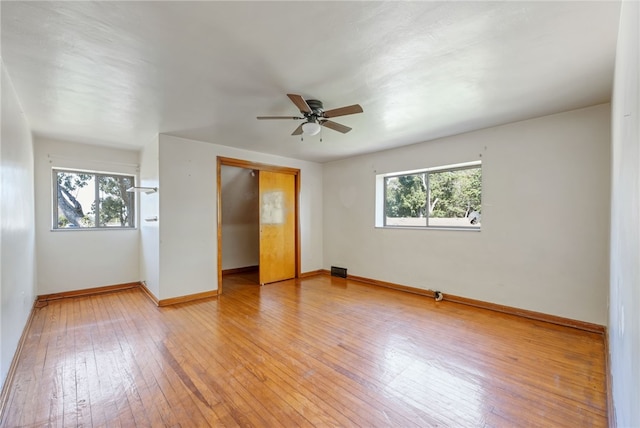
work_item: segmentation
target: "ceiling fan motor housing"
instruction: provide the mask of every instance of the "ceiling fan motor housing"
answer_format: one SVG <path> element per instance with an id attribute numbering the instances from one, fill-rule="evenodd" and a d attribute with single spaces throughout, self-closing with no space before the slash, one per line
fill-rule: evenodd
<path id="1" fill-rule="evenodd" d="M 303 112 L 304 116 L 308 119 L 316 121 L 318 117 L 323 117 L 323 103 L 318 100 L 311 99 L 309 100 L 305 100 L 307 104 L 312 111 L 311 113 L 307 113 Z"/>

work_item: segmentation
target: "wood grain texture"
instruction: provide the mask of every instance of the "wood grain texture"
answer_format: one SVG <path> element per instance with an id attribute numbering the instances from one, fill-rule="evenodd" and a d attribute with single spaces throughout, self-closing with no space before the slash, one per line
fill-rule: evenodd
<path id="1" fill-rule="evenodd" d="M 260 212 L 260 240 L 259 261 L 260 283 L 263 284 L 296 278 L 296 203 L 295 176 L 291 174 L 266 171 L 259 171 Z"/>
<path id="2" fill-rule="evenodd" d="M 238 274 L 242 273 L 255 272 L 259 270 L 259 266 L 257 265 L 253 265 L 255 266 L 250 266 L 235 268 L 226 269 L 222 270 L 222 275 L 229 275 Z"/>
<path id="3" fill-rule="evenodd" d="M 151 292 L 144 281 L 143 280 L 140 284 L 140 286 L 141 290 L 146 294 L 148 298 L 152 300 L 156 306 L 160 306 L 159 304 L 160 302 L 158 298 Z"/>
<path id="4" fill-rule="evenodd" d="M 225 165 L 248 169 L 252 169 L 262 171 L 269 171 L 297 175 L 301 172 L 299 169 L 281 166 L 267 164 L 237 159 L 225 157 L 217 157 L 218 161 L 220 165 Z"/>
<path id="5" fill-rule="evenodd" d="M 223 294 L 222 265 L 222 193 L 221 170 L 223 165 L 255 170 L 286 174 L 294 175 L 294 208 L 295 212 L 294 229 L 295 277 L 300 276 L 301 262 L 300 229 L 300 209 L 299 204 L 301 188 L 301 173 L 300 169 L 254 162 L 238 159 L 219 156 L 217 158 L 217 245 L 218 251 L 217 258 L 218 294 Z"/>
<path id="6" fill-rule="evenodd" d="M 27 426 L 291 426 L 512 427 L 516 426 L 563 427 L 603 427 L 608 424 L 603 335 L 445 301 L 437 302 L 427 297 L 323 275 L 259 286 L 256 272 L 224 277 L 225 293 L 215 298 L 157 308 L 139 288 L 106 294 L 51 301 L 47 306 L 34 310 L 0 425 L 4 427 Z"/>
<path id="7" fill-rule="evenodd" d="M 448 301 L 477 307 L 481 308 L 510 314 L 525 318 L 532 319 L 579 329 L 604 335 L 606 327 L 601 325 L 567 318 L 509 306 L 492 303 L 453 295 L 448 294 L 444 294 L 444 300 Z"/>
<path id="8" fill-rule="evenodd" d="M 218 290 L 213 290 L 211 291 L 202 292 L 189 295 L 180 296 L 172 298 L 158 300 L 157 306 L 161 307 L 175 305 L 203 299 L 206 299 L 218 296 Z"/>
<path id="9" fill-rule="evenodd" d="M 34 305 L 25 326 L 18 343 L 14 357 L 12 360 L 0 393 L 0 420 L 3 413 L 9 397 L 11 385 L 12 385 L 18 362 L 22 353 L 28 332 L 29 332 L 33 321 L 36 307 L 36 303 L 34 301 Z"/>
<path id="10" fill-rule="evenodd" d="M 55 293 L 37 296 L 37 302 L 44 302 L 52 300 L 76 297 L 118 291 L 139 287 L 141 282 L 130 282 L 132 283 L 127 283 L 91 288 Z"/>
<path id="11" fill-rule="evenodd" d="M 300 273 L 299 278 L 308 278 L 314 276 L 322 275 L 326 273 L 328 273 L 328 271 L 321 269 L 318 270 L 305 272 Z"/>
<path id="12" fill-rule="evenodd" d="M 467 305 L 518 316 L 525 318 L 547 322 L 563 326 L 570 327 L 601 334 L 605 334 L 607 328 L 601 325 L 543 313 L 484 301 L 445 293 L 443 293 L 443 300 Z M 398 284 L 352 275 L 348 275 L 349 279 L 355 281 L 378 286 L 407 292 L 434 298 L 434 291 L 420 288 L 406 286 Z M 323 269 L 322 274 L 330 275 L 330 271 Z"/>
<path id="13" fill-rule="evenodd" d="M 605 348 L 604 347 L 605 355 L 605 372 L 607 400 L 608 418 L 608 424 L 609 428 L 617 428 L 617 421 L 615 415 L 615 407 L 613 401 L 613 389 L 611 367 L 611 355 L 609 347 L 610 342 L 609 337 L 608 328 L 605 332 L 604 342 Z"/>
<path id="14" fill-rule="evenodd" d="M 225 158 L 217 157 L 216 168 L 216 201 L 217 237 L 217 266 L 218 292 L 220 295 L 223 291 L 222 270 L 222 255 L 223 251 L 222 242 L 222 206 L 223 202 L 222 197 L 222 165 L 225 164 Z M 230 158 L 229 162 L 233 162 L 234 160 Z"/>

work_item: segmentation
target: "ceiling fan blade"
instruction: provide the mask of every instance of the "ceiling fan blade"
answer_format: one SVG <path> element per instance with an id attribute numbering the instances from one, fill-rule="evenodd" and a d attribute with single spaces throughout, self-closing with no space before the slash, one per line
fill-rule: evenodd
<path id="1" fill-rule="evenodd" d="M 321 125 L 334 130 L 342 133 L 346 133 L 353 129 L 351 128 L 346 126 L 329 120 L 322 120 L 324 121 L 320 121 Z"/>
<path id="2" fill-rule="evenodd" d="M 302 126 L 305 124 L 303 123 L 298 126 L 291 135 L 301 135 L 303 132 Z"/>
<path id="3" fill-rule="evenodd" d="M 341 116 L 359 113 L 362 113 L 363 111 L 362 107 L 358 104 L 354 104 L 356 105 L 347 106 L 339 108 L 329 110 L 324 112 L 323 116 L 327 118 L 331 118 Z"/>
<path id="4" fill-rule="evenodd" d="M 263 120 L 282 119 L 287 119 L 291 120 L 292 119 L 294 120 L 303 119 L 302 117 L 290 116 L 258 116 L 257 119 L 259 120 Z"/>
<path id="5" fill-rule="evenodd" d="M 287 95 L 300 111 L 304 113 L 312 113 L 311 109 L 307 103 L 301 95 L 293 94 L 287 94 Z"/>

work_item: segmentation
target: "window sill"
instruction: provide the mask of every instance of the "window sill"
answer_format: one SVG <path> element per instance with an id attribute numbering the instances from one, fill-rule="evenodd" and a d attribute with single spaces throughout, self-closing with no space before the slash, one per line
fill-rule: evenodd
<path id="1" fill-rule="evenodd" d="M 134 231 L 138 230 L 138 227 L 133 228 L 127 227 L 123 227 L 125 228 L 120 227 L 116 228 L 112 228 L 59 228 L 55 229 L 51 228 L 50 231 L 53 232 L 73 232 L 104 231 Z"/>
<path id="2" fill-rule="evenodd" d="M 455 231 L 476 232 L 480 232 L 482 228 L 460 227 L 433 226 L 375 226 L 376 229 L 384 229 L 407 230 L 427 230 L 450 231 Z"/>

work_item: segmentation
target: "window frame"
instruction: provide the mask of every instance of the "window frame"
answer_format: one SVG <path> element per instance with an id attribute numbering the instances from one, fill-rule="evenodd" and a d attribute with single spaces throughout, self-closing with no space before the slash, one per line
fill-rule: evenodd
<path id="1" fill-rule="evenodd" d="M 58 172 L 77 174 L 93 175 L 95 183 L 94 186 L 94 202 L 96 202 L 98 207 L 101 207 L 100 200 L 100 189 L 99 185 L 100 177 L 123 177 L 130 178 L 132 183 L 131 187 L 135 187 L 137 182 L 137 178 L 135 174 L 114 172 L 90 170 L 74 168 L 52 167 L 52 194 L 51 231 L 94 231 L 101 230 L 137 230 L 138 225 L 137 217 L 138 213 L 136 193 L 131 193 L 133 200 L 131 207 L 131 217 L 130 226 L 110 226 L 100 225 L 100 208 L 95 215 L 95 221 L 96 225 L 87 227 L 59 227 L 59 210 L 57 194 L 58 186 Z"/>
<path id="2" fill-rule="evenodd" d="M 481 221 L 479 226 L 474 225 L 464 226 L 442 225 L 430 225 L 429 222 L 430 217 L 428 207 L 426 207 L 425 225 L 408 225 L 388 224 L 387 216 L 386 214 L 387 210 L 388 180 L 393 178 L 425 174 L 424 182 L 426 187 L 425 206 L 429 204 L 431 191 L 429 176 L 434 173 L 451 172 L 464 170 L 479 169 L 482 173 L 482 161 L 479 160 L 470 162 L 404 171 L 376 175 L 376 213 L 375 228 L 398 229 L 417 229 L 421 230 L 425 229 L 446 230 L 475 231 L 481 231 Z M 482 194 L 482 178 L 481 180 L 481 196 Z"/>

